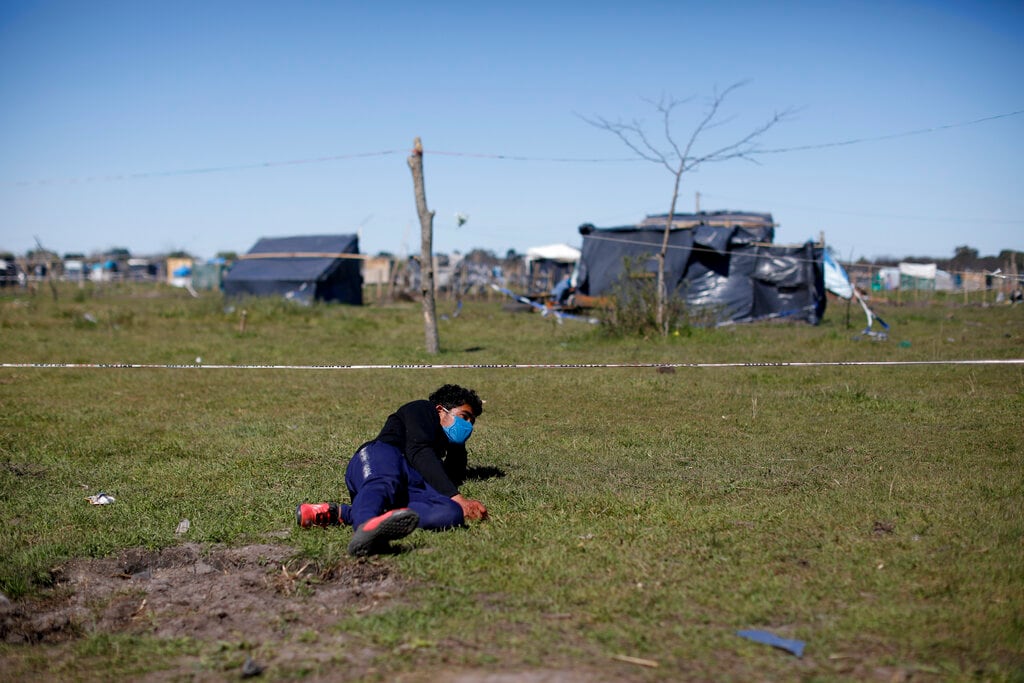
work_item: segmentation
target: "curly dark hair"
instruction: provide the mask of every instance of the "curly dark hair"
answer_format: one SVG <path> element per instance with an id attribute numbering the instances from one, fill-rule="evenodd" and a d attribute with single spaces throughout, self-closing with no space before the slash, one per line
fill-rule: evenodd
<path id="1" fill-rule="evenodd" d="M 474 416 L 479 417 L 483 411 L 483 407 L 482 402 L 474 390 L 451 384 L 445 384 L 436 390 L 429 396 L 429 400 L 434 404 L 438 404 L 447 409 L 450 409 L 465 404 L 469 405 L 473 412 Z"/>

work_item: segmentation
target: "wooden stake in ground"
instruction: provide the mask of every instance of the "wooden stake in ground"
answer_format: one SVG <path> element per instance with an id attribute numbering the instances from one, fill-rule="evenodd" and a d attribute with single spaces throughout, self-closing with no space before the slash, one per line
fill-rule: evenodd
<path id="1" fill-rule="evenodd" d="M 428 354 L 438 354 L 439 344 L 436 315 L 434 276 L 432 253 L 432 227 L 434 212 L 427 209 L 423 172 L 423 150 L 420 138 L 414 139 L 414 148 L 408 160 L 413 177 L 416 205 L 421 227 L 421 289 L 425 328 L 426 350 Z"/>

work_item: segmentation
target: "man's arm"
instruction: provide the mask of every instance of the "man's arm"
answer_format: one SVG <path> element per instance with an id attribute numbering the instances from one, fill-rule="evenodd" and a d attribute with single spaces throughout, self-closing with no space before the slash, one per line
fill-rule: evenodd
<path id="1" fill-rule="evenodd" d="M 451 480 L 457 485 L 464 483 L 466 477 L 468 456 L 466 447 L 461 444 L 450 444 L 447 450 L 447 454 L 444 460 L 444 467 Z M 483 520 L 488 518 L 488 512 L 485 506 L 476 500 L 466 498 L 459 493 L 451 498 L 463 508 L 464 517 L 468 520 Z"/>

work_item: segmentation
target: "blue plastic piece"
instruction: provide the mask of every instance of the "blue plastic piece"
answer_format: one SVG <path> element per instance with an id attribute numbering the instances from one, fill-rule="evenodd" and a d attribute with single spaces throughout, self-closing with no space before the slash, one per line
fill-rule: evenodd
<path id="1" fill-rule="evenodd" d="M 783 638 L 769 632 L 758 630 L 742 630 L 737 632 L 737 635 L 759 643 L 769 645 L 787 651 L 799 658 L 802 656 L 805 645 L 804 641 Z"/>

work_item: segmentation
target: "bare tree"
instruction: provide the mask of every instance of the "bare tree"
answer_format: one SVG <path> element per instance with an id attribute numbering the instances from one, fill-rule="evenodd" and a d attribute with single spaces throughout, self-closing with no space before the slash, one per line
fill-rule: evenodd
<path id="1" fill-rule="evenodd" d="M 432 232 L 434 213 L 428 209 L 426 200 L 423 173 L 423 150 L 420 138 L 414 139 L 414 149 L 407 160 L 413 176 L 416 205 L 421 227 L 421 286 L 422 302 L 425 326 L 426 350 L 428 354 L 437 354 L 439 350 L 439 341 L 437 325 L 432 248 Z"/>
<path id="2" fill-rule="evenodd" d="M 728 96 L 746 82 L 736 82 L 720 92 L 715 89 L 702 118 L 690 134 L 684 145 L 680 145 L 672 128 L 672 114 L 678 106 L 689 103 L 692 99 L 680 100 L 662 97 L 659 101 L 645 100 L 654 107 L 660 116 L 663 140 L 657 143 L 652 140 L 641 122 L 634 120 L 628 123 L 617 121 L 613 122 L 601 117 L 592 118 L 581 117 L 588 124 L 613 134 L 642 159 L 662 166 L 673 176 L 674 182 L 669 211 L 667 216 L 661 248 L 657 256 L 656 322 L 663 335 L 667 335 L 669 322 L 666 315 L 667 291 L 665 280 L 665 264 L 670 233 L 673 224 L 680 187 L 684 174 L 706 163 L 740 159 L 751 161 L 757 152 L 756 141 L 770 129 L 790 115 L 791 109 L 777 113 L 736 141 L 701 154 L 695 154 L 694 150 L 700 138 L 711 129 L 726 124 L 729 120 L 719 120 L 721 108 Z"/>

